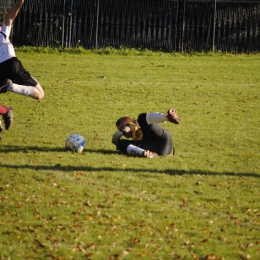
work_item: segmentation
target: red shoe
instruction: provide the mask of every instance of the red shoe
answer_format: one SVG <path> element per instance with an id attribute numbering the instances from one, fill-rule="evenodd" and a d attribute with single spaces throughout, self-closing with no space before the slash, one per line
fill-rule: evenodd
<path id="1" fill-rule="evenodd" d="M 5 129 L 8 130 L 11 126 L 13 122 L 13 109 L 12 107 L 8 107 L 8 111 L 7 113 L 3 115 L 3 117 L 5 124 Z"/>

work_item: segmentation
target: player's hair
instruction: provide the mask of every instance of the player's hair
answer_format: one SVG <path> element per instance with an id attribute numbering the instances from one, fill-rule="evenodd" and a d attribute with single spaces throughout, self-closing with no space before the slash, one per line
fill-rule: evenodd
<path id="1" fill-rule="evenodd" d="M 129 117 L 125 116 L 126 117 L 122 117 L 117 120 L 116 125 L 117 126 L 123 123 L 125 125 L 133 120 Z"/>

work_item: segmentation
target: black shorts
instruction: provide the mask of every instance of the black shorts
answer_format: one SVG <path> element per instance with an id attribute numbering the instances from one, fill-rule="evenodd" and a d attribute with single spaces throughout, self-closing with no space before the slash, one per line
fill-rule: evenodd
<path id="1" fill-rule="evenodd" d="M 1 71 L 0 77 L 0 81 L 5 79 L 9 79 L 14 83 L 21 85 L 32 86 L 36 86 L 38 83 L 30 74 L 29 72 L 25 70 L 21 62 L 15 57 L 12 58 L 1 63 L 0 64 L 0 73 Z"/>
<path id="2" fill-rule="evenodd" d="M 170 155 L 170 154 L 174 154 L 174 148 L 170 133 L 166 130 L 165 131 L 163 137 L 159 139 L 149 140 L 132 140 L 122 139 L 119 141 L 118 148 L 121 152 L 126 153 L 126 151 L 127 147 L 131 144 L 140 148 L 154 152 L 161 156 Z"/>

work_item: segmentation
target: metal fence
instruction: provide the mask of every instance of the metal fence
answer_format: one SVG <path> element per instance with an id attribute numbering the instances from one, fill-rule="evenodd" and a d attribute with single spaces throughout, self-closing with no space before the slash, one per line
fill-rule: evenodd
<path id="1" fill-rule="evenodd" d="M 13 34 L 13 41 L 16 46 L 27 45 L 35 46 L 66 47 L 75 47 L 82 46 L 87 49 L 107 47 L 107 46 L 118 47 L 122 45 L 127 47 L 142 48 L 172 52 L 210 51 L 237 52 L 260 52 L 260 0 L 185 0 L 26 0 L 22 9 L 14 23 Z M 0 0 L 0 19 L 3 20 L 5 10 L 15 0 Z"/>

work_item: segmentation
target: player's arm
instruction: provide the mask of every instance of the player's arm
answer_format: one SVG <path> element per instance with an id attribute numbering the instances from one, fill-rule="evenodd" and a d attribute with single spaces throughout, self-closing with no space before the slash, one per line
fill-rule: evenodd
<path id="1" fill-rule="evenodd" d="M 120 130 L 119 130 L 115 132 L 112 137 L 112 143 L 116 145 L 117 147 L 118 145 L 123 134 L 124 133 Z"/>
<path id="2" fill-rule="evenodd" d="M 176 110 L 172 109 L 169 109 L 166 114 L 164 114 L 156 112 L 151 113 L 147 114 L 146 115 L 146 122 L 149 124 L 156 123 L 171 122 L 177 124 L 181 123 L 180 122 L 180 119 Z"/>
<path id="3" fill-rule="evenodd" d="M 14 20 L 18 14 L 24 2 L 24 0 L 19 0 L 9 11 L 6 16 L 5 21 L 5 25 L 7 26 L 11 26 Z"/>

